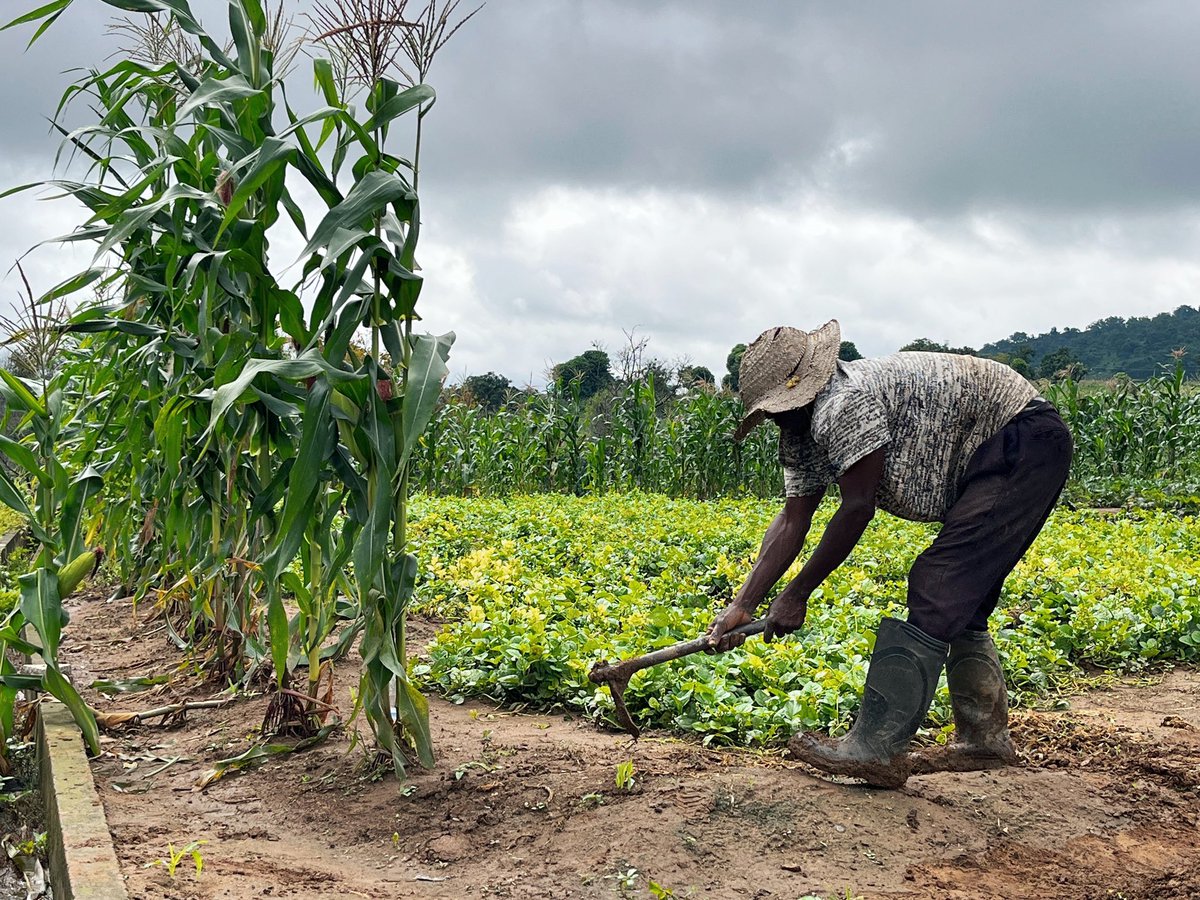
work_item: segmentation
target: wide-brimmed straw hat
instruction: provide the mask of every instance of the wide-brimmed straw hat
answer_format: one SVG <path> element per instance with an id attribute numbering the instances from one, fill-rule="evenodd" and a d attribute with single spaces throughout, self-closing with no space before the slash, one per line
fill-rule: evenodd
<path id="1" fill-rule="evenodd" d="M 831 320 L 815 331 L 808 332 L 795 328 L 782 326 L 765 330 L 746 350 L 741 360 L 739 374 L 739 392 L 747 413 L 735 432 L 734 439 L 740 441 L 769 414 L 780 413 L 801 408 L 812 401 L 833 375 L 841 344 L 840 327 L 836 320 Z"/>

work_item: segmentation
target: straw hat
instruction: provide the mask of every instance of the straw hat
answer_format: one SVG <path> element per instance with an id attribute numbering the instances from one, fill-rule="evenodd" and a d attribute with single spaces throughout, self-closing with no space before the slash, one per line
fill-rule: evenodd
<path id="1" fill-rule="evenodd" d="M 769 414 L 799 409 L 812 401 L 833 375 L 841 344 L 839 322 L 832 320 L 813 332 L 783 326 L 769 329 L 761 334 L 746 350 L 741 361 L 739 373 L 739 392 L 747 413 L 735 432 L 734 439 L 740 441 Z"/>

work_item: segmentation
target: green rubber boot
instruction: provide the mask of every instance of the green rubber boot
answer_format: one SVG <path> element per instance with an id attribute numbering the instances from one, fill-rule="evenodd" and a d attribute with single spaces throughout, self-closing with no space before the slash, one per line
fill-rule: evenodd
<path id="1" fill-rule="evenodd" d="M 997 768 L 1015 763 L 1017 759 L 1008 728 L 1008 697 L 1001 664 L 990 633 L 973 631 L 965 633 L 951 642 L 946 668 L 955 725 L 955 740 L 947 746 L 914 754 L 913 774 L 937 771 L 971 771 Z"/>
<path id="2" fill-rule="evenodd" d="M 903 785 L 911 772 L 912 762 L 906 748 L 929 709 L 948 650 L 947 644 L 932 637 L 909 623 L 886 617 L 880 624 L 865 686 L 861 710 L 850 732 L 836 740 L 811 733 L 802 733 L 792 738 L 788 746 L 792 756 L 828 773 L 859 778 L 874 786 L 885 788 L 897 788 Z"/>

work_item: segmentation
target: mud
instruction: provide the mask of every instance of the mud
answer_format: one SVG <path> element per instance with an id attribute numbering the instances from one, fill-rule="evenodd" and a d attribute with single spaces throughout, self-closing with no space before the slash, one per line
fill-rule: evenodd
<path id="1" fill-rule="evenodd" d="M 921 775 L 894 791 L 837 783 L 777 754 L 719 751 L 650 732 L 638 742 L 565 715 L 509 712 L 484 704 L 431 701 L 431 723 L 439 760 L 433 771 L 415 771 L 406 783 L 370 777 L 363 742 L 347 731 L 304 753 L 281 758 L 197 792 L 192 787 L 211 762 L 249 748 L 265 712 L 266 698 L 244 699 L 223 708 L 193 710 L 172 725 L 135 725 L 107 733 L 93 768 L 133 900 L 200 898 L 604 898 L 660 896 L 722 898 L 875 897 L 934 898 L 1179 898 L 1200 896 L 1200 673 L 1178 670 L 1155 679 L 1075 698 L 1066 713 L 1016 713 L 1012 725 L 1020 765 L 991 771 Z M 145 709 L 208 696 L 157 623 L 135 620 L 129 605 L 87 597 L 75 603 L 63 651 L 84 684 L 94 677 L 121 678 L 179 672 L 170 688 L 89 700 L 104 711 Z M 357 665 L 350 659 L 339 666 L 334 697 L 346 714 Z M 204 863 L 199 876 L 189 855 L 168 875 L 168 841 L 177 849 L 195 841 Z M 632 783 L 617 786 L 617 764 L 633 763 Z"/>

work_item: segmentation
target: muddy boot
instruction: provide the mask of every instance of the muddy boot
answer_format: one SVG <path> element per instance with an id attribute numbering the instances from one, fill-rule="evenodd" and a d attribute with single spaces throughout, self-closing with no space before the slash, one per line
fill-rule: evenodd
<path id="1" fill-rule="evenodd" d="M 971 771 L 996 768 L 1015 763 L 1017 759 L 1008 730 L 1008 697 L 1001 665 L 989 632 L 968 631 L 951 642 L 946 668 L 955 725 L 955 739 L 950 745 L 913 754 L 913 774 L 937 771 Z"/>
<path id="2" fill-rule="evenodd" d="M 860 712 L 850 732 L 836 741 L 808 732 L 793 737 L 788 746 L 792 756 L 828 773 L 860 778 L 877 787 L 894 788 L 902 786 L 910 774 L 911 760 L 906 751 L 910 740 L 923 720 L 931 703 L 949 646 L 906 622 L 885 617 L 880 624 L 868 673 Z"/>

